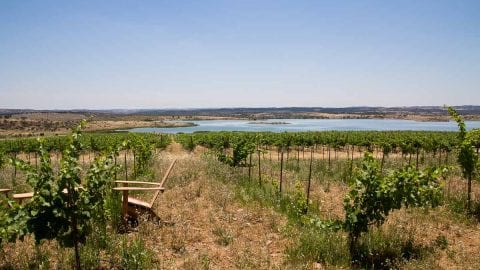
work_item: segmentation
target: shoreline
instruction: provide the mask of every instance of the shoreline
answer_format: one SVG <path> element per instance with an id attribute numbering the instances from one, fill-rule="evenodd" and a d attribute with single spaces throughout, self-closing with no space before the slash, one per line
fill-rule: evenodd
<path id="1" fill-rule="evenodd" d="M 246 124 L 253 125 L 288 125 L 292 123 L 277 121 L 273 122 L 263 121 L 251 121 L 253 122 L 249 122 Z"/>
<path id="2" fill-rule="evenodd" d="M 69 133 L 72 127 L 82 119 L 89 119 L 85 132 L 118 132 L 118 130 L 126 130 L 136 128 L 168 128 L 191 127 L 197 126 L 193 121 L 226 120 L 236 120 L 249 121 L 248 124 L 253 125 L 290 125 L 289 119 L 334 119 L 338 120 L 359 119 L 400 120 L 408 120 L 418 122 L 451 122 L 450 116 L 442 115 L 418 114 L 392 113 L 380 114 L 344 113 L 332 113 L 310 112 L 306 113 L 294 112 L 290 112 L 280 113 L 278 112 L 231 115 L 226 116 L 218 115 L 187 115 L 177 116 L 155 115 L 103 115 L 95 116 L 86 114 L 64 113 L 47 113 L 15 114 L 8 116 L 4 116 L 0 123 L 0 138 L 31 137 L 61 135 Z M 471 115 L 463 115 L 465 121 L 480 121 L 480 114 Z"/>

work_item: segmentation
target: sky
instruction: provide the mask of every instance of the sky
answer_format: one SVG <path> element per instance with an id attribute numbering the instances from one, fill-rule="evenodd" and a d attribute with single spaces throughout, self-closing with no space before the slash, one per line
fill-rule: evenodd
<path id="1" fill-rule="evenodd" d="M 18 1 L 0 0 L 0 108 L 63 109 L 126 109 L 313 106 L 319 107 L 449 105 L 480 105 L 480 1 L 407 0 L 403 1 L 240 0 L 196 1 L 118 1 Z"/>

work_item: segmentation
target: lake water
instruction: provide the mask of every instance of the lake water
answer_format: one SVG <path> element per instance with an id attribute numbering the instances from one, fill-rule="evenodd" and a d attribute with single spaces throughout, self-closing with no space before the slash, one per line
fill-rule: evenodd
<path id="1" fill-rule="evenodd" d="M 322 131 L 331 130 L 378 130 L 382 131 L 391 130 L 416 130 L 439 131 L 454 131 L 458 130 L 456 123 L 452 121 L 448 122 L 421 122 L 409 120 L 383 119 L 271 119 L 267 120 L 262 120 L 257 122 L 285 122 L 289 124 L 251 124 L 253 121 L 245 120 L 212 120 L 190 121 L 198 126 L 171 128 L 137 128 L 129 129 L 130 132 L 144 132 L 167 133 L 190 133 L 198 131 L 246 131 L 259 132 L 263 131 L 280 132 Z M 466 121 L 466 124 L 469 129 L 474 128 L 480 128 L 480 121 Z"/>

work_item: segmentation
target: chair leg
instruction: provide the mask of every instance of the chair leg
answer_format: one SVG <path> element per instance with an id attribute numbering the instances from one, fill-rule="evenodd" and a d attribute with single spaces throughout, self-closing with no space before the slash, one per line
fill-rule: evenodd
<path id="1" fill-rule="evenodd" d="M 141 218 L 145 217 L 147 221 L 152 221 L 157 224 L 161 225 L 161 220 L 159 216 L 150 208 L 146 208 L 135 206 L 129 206 L 128 211 L 128 216 L 137 220 L 137 224 L 138 224 Z"/>

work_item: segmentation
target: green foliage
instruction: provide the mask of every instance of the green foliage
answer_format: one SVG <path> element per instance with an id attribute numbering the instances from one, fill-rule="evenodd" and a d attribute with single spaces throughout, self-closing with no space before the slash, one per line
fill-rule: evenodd
<path id="1" fill-rule="evenodd" d="M 471 202 L 470 209 L 465 208 L 468 202 L 468 198 L 467 198 L 466 194 L 458 193 L 454 193 L 456 194 L 451 194 L 445 198 L 445 202 L 454 218 L 462 222 L 469 223 L 473 223 L 475 224 L 480 221 L 480 201 L 475 201 Z"/>
<path id="2" fill-rule="evenodd" d="M 136 160 L 136 164 L 134 169 L 135 175 L 142 175 L 147 174 L 150 166 L 153 159 L 153 151 L 154 145 L 146 140 L 142 137 L 134 137 L 130 142 L 130 146 L 135 156 Z"/>
<path id="3" fill-rule="evenodd" d="M 428 152 L 434 152 L 440 149 L 449 152 L 456 141 L 455 133 L 451 132 L 415 131 L 323 131 L 319 132 L 286 132 L 282 133 L 264 132 L 198 132 L 191 134 L 179 134 L 175 135 L 175 140 L 181 144 L 186 150 L 192 150 L 196 145 L 200 145 L 210 149 L 215 149 L 220 150 L 228 148 L 235 144 L 239 140 L 247 140 L 248 142 L 263 146 L 275 146 L 279 148 L 288 149 L 291 147 L 301 147 L 317 145 L 322 145 L 332 147 L 337 150 L 346 145 L 362 146 L 371 149 L 375 146 L 381 147 L 383 152 L 387 155 L 400 149 L 403 154 L 415 153 L 418 150 L 424 150 Z"/>
<path id="4" fill-rule="evenodd" d="M 372 230 L 367 233 L 361 238 L 357 244 L 353 254 L 351 255 L 356 264 L 362 269 L 399 269 L 402 263 L 407 260 L 414 259 L 419 259 L 426 256 L 433 251 L 433 247 L 416 245 L 411 235 L 400 231 L 394 227 L 389 227 L 385 229 L 380 228 Z"/>
<path id="5" fill-rule="evenodd" d="M 115 214 L 120 213 L 120 206 L 114 207 L 112 210 L 112 205 L 120 205 L 120 193 L 116 192 L 112 190 L 114 184 L 112 180 L 115 178 L 115 173 L 118 171 L 119 167 L 114 165 L 114 158 L 118 153 L 120 148 L 118 148 L 109 154 L 96 157 L 94 161 L 90 166 L 85 177 L 86 181 L 86 189 L 88 192 L 84 193 L 84 200 L 90 207 L 91 216 L 94 221 L 89 225 L 95 227 L 99 236 L 97 240 L 98 244 L 102 247 L 106 246 L 107 230 L 107 221 L 110 220 L 115 226 L 116 229 L 117 221 Z M 116 204 L 111 201 L 112 196 L 117 200 Z"/>
<path id="6" fill-rule="evenodd" d="M 128 240 L 124 239 L 122 243 L 121 256 L 122 256 L 121 261 L 121 269 L 137 270 L 146 269 L 152 269 L 153 254 L 146 248 L 144 243 L 141 238 L 137 238 L 130 242 Z"/>
<path id="7" fill-rule="evenodd" d="M 90 239 L 87 239 L 90 241 L 87 241 L 86 245 L 82 246 L 81 249 L 81 258 L 82 266 L 86 269 L 98 269 L 100 265 L 100 248 L 96 245 L 91 243 Z"/>
<path id="8" fill-rule="evenodd" d="M 217 227 L 211 232 L 217 237 L 215 241 L 218 245 L 227 246 L 233 242 L 233 236 L 228 231 L 223 228 L 219 227 Z"/>
<path id="9" fill-rule="evenodd" d="M 358 238 L 363 233 L 368 231 L 370 225 L 375 224 L 379 225 L 383 223 L 388 215 L 392 210 L 399 209 L 403 206 L 435 206 L 439 204 L 442 192 L 438 179 L 441 171 L 432 169 L 422 171 L 418 171 L 409 166 L 401 170 L 395 171 L 387 176 L 383 176 L 380 171 L 377 163 L 370 153 L 366 153 L 360 169 L 355 172 L 351 189 L 344 199 L 344 207 L 346 215 L 344 227 L 349 234 L 351 245 L 351 253 L 355 250 Z"/>
<path id="10" fill-rule="evenodd" d="M 341 266 L 348 266 L 349 262 L 348 244 L 345 238 L 342 234 L 342 232 L 334 231 L 327 229 L 320 229 L 309 227 L 305 227 L 300 230 L 296 241 L 293 246 L 289 247 L 286 251 L 290 262 L 304 264 L 310 262 L 318 262 L 326 266 L 330 265 Z"/>
<path id="11" fill-rule="evenodd" d="M 19 235 L 21 237 L 27 233 L 26 226 L 27 217 L 25 212 L 22 210 L 21 206 L 14 202 L 7 199 L 2 199 L 0 202 L 0 244 L 7 241 L 11 242 L 16 240 Z"/>
<path id="12" fill-rule="evenodd" d="M 33 187 L 34 195 L 32 200 L 23 208 L 28 217 L 27 224 L 28 231 L 34 233 L 38 243 L 42 239 L 51 239 L 56 237 L 56 233 L 60 233 L 60 227 L 69 223 L 63 211 L 63 199 L 60 194 L 64 187 L 60 189 L 60 185 L 56 181 L 49 155 L 43 145 L 40 141 L 39 153 L 40 151 L 40 159 L 39 168 L 36 169 L 27 163 L 19 160 L 12 160 L 15 166 L 26 172 L 27 180 L 28 184 Z M 68 231 L 68 227 L 64 230 Z"/>
<path id="13" fill-rule="evenodd" d="M 388 155 L 389 154 L 392 152 L 393 148 L 391 143 L 383 142 L 380 144 L 382 151 L 382 152 L 384 155 Z"/>
<path id="14" fill-rule="evenodd" d="M 34 234 L 37 244 L 43 239 L 57 239 L 63 247 L 75 247 L 75 251 L 78 255 L 77 244 L 85 242 L 87 236 L 92 230 L 91 218 L 104 220 L 104 213 L 105 196 L 110 189 L 107 185 L 114 175 L 113 154 L 103 157 L 98 157 L 86 173 L 86 184 L 82 187 L 81 174 L 81 168 L 79 164 L 79 154 L 82 147 L 80 139 L 82 135 L 81 130 L 86 122 L 82 122 L 78 127 L 74 128 L 63 153 L 59 173 L 54 173 L 49 154 L 45 148 L 41 140 L 39 144 L 40 162 L 38 169 L 23 161 L 16 159 L 10 161 L 26 173 L 28 183 L 33 187 L 33 196 L 30 202 L 21 208 L 17 216 L 25 215 L 27 231 Z M 79 263 L 78 256 L 75 257 Z"/>
<path id="15" fill-rule="evenodd" d="M 3 151 L 0 150 L 0 169 L 4 166 L 5 162 L 5 153 L 4 155 Z"/>
<path id="16" fill-rule="evenodd" d="M 193 136 L 189 136 L 188 139 L 186 139 L 183 143 L 181 142 L 184 148 L 189 151 L 192 152 L 195 148 L 195 143 L 193 141 Z"/>
<path id="17" fill-rule="evenodd" d="M 457 160 L 462 170 L 463 177 L 467 179 L 468 183 L 467 192 L 468 199 L 467 200 L 467 208 L 470 209 L 471 207 L 471 184 L 472 180 L 477 176 L 478 171 L 480 167 L 479 161 L 478 152 L 475 152 L 474 148 L 479 148 L 480 136 L 480 129 L 475 129 L 468 131 L 466 130 L 466 126 L 462 117 L 451 107 L 447 107 L 448 111 L 452 117 L 457 123 L 459 128 L 459 132 L 458 136 L 459 142 L 457 146 L 458 150 L 458 156 Z"/>
<path id="18" fill-rule="evenodd" d="M 84 133 L 79 139 L 82 151 L 88 151 L 103 152 L 112 150 L 121 145 L 125 141 L 140 138 L 155 146 L 156 148 L 163 149 L 172 142 L 170 137 L 161 134 L 143 133 Z M 30 153 L 37 152 L 39 141 L 34 138 L 15 138 L 17 139 L 0 140 L 0 152 L 11 153 L 17 153 L 21 152 Z M 43 147 L 48 151 L 63 151 L 67 148 L 68 140 L 68 136 L 51 136 L 43 138 Z"/>
<path id="19" fill-rule="evenodd" d="M 475 174 L 477 170 L 478 164 L 478 155 L 475 153 L 474 146 L 476 146 L 480 134 L 480 130 L 476 129 L 467 132 L 465 123 L 462 117 L 452 107 L 448 107 L 448 111 L 452 117 L 457 123 L 459 128 L 459 132 L 458 136 L 459 140 L 459 144 L 457 146 L 459 151 L 458 158 L 458 162 L 462 169 L 462 173 L 465 178 L 471 179 Z"/>
<path id="20" fill-rule="evenodd" d="M 434 246 L 439 248 L 443 250 L 444 250 L 448 247 L 449 243 L 447 239 L 444 235 L 438 235 L 433 242 Z"/>
<path id="21" fill-rule="evenodd" d="M 478 156 L 475 152 L 472 146 L 472 144 L 468 139 L 464 139 L 458 146 L 459 151 L 458 156 L 458 162 L 460 165 L 462 169 L 462 173 L 465 178 L 470 179 L 475 176 L 476 172 L 477 172 L 478 160 Z"/>
<path id="22" fill-rule="evenodd" d="M 40 144 L 40 165 L 38 171 L 27 163 L 16 160 L 15 163 L 21 169 L 27 172 L 27 181 L 33 187 L 34 193 L 32 200 L 24 207 L 29 217 L 27 222 L 28 230 L 34 234 L 37 242 L 43 239 L 51 239 L 58 238 L 63 246 L 72 247 L 75 240 L 83 242 L 88 231 L 87 222 L 91 214 L 87 211 L 82 211 L 88 205 L 88 201 L 83 201 L 80 195 L 83 192 L 79 189 L 81 185 L 80 174 L 80 169 L 78 165 L 78 153 L 80 146 L 79 139 L 81 126 L 73 130 L 68 148 L 64 152 L 61 162 L 61 167 L 58 176 L 54 174 L 53 169 L 48 152 L 43 147 L 42 141 Z M 74 219 L 76 224 L 72 224 Z M 81 225 L 77 226 L 78 221 Z M 71 228 L 75 225 L 76 229 Z"/>
<path id="23" fill-rule="evenodd" d="M 245 203 L 255 201 L 264 206 L 272 207 L 277 211 L 286 215 L 292 223 L 302 224 L 309 221 L 310 216 L 305 215 L 305 209 L 309 207 L 309 213 L 313 215 L 318 214 L 318 208 L 315 206 L 310 207 L 307 201 L 303 185 L 299 182 L 297 182 L 295 191 L 291 193 L 285 192 L 281 194 L 279 192 L 277 179 L 272 179 L 265 175 L 265 179 L 262 185 L 258 185 L 258 183 L 251 181 L 236 181 L 236 195 L 239 200 Z"/>
<path id="24" fill-rule="evenodd" d="M 121 206 L 122 208 L 121 196 L 122 196 L 120 192 L 110 192 L 106 194 L 108 195 L 103 199 L 105 200 L 104 211 L 105 219 L 110 222 L 112 228 L 119 228 L 120 225 L 122 225 Z"/>
<path id="25" fill-rule="evenodd" d="M 247 166 L 247 162 L 246 162 L 248 155 L 253 154 L 255 150 L 255 144 L 245 139 L 241 139 L 232 144 L 232 148 L 233 148 L 232 152 L 232 156 L 227 155 L 224 153 L 226 149 L 222 149 L 217 152 L 217 156 L 218 160 L 232 167 L 236 167 Z"/>
<path id="26" fill-rule="evenodd" d="M 466 130 L 466 126 L 463 120 L 463 119 L 453 107 L 445 106 L 447 109 L 452 118 L 456 121 L 459 128 L 459 132 L 458 136 L 460 140 L 463 140 L 465 137 L 467 132 Z"/>
<path id="27" fill-rule="evenodd" d="M 86 190 L 89 191 L 85 193 L 86 199 L 92 208 L 97 211 L 92 213 L 97 217 L 103 217 L 104 213 L 104 207 L 106 203 L 106 199 L 112 192 L 113 183 L 112 179 L 114 179 L 115 173 L 120 167 L 114 165 L 114 157 L 118 154 L 118 150 L 107 155 L 101 156 L 97 156 L 87 172 L 86 179 Z"/>
<path id="28" fill-rule="evenodd" d="M 297 181 L 295 183 L 295 190 L 293 194 L 291 196 L 290 211 L 300 217 L 306 213 L 306 209 L 308 208 L 309 204 L 302 183 L 303 182 Z"/>

